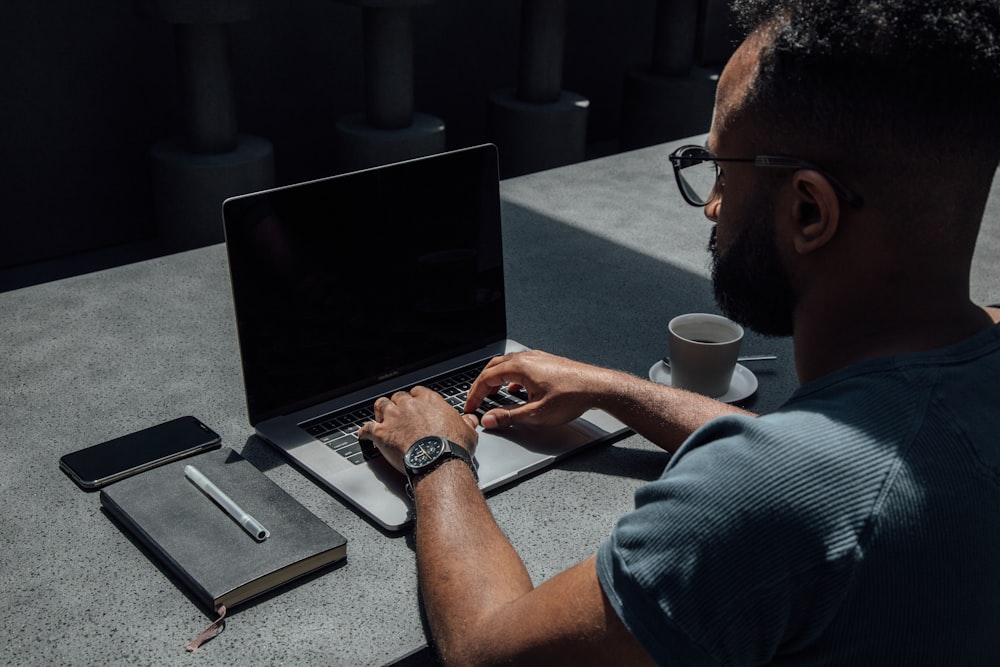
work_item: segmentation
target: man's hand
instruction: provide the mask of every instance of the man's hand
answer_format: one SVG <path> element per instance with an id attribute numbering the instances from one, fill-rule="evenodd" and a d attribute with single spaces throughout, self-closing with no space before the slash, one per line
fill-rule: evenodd
<path id="1" fill-rule="evenodd" d="M 376 421 L 365 423 L 357 433 L 360 440 L 371 440 L 380 450 L 388 462 L 400 472 L 404 472 L 403 457 L 409 447 L 420 438 L 434 435 L 443 437 L 462 446 L 473 455 L 478 438 L 476 428 L 478 421 L 474 414 L 461 415 L 438 394 L 430 389 L 418 386 L 408 392 L 402 391 L 393 394 L 391 398 L 384 397 L 377 399 L 373 407 Z"/>
<path id="2" fill-rule="evenodd" d="M 592 408 L 604 410 L 644 437 L 671 453 L 695 430 L 708 421 L 724 414 L 752 414 L 710 398 L 654 383 L 627 373 L 593 366 L 537 351 L 527 351 L 500 356 L 491 360 L 469 390 L 466 411 L 474 411 L 488 395 L 507 384 L 509 391 L 525 390 L 528 399 L 524 405 L 493 409 L 482 416 L 482 426 L 488 430 L 519 425 L 553 426 L 571 421 Z"/>
<path id="3" fill-rule="evenodd" d="M 482 418 L 483 427 L 489 429 L 503 428 L 519 424 L 552 426 L 569 422 L 593 407 L 603 379 L 607 372 L 596 367 L 538 351 L 528 351 L 504 355 L 491 360 L 469 390 L 465 412 L 474 412 L 485 398 L 507 384 L 512 392 L 522 388 L 527 394 L 527 402 L 523 405 L 509 408 L 497 408 L 489 411 Z"/>

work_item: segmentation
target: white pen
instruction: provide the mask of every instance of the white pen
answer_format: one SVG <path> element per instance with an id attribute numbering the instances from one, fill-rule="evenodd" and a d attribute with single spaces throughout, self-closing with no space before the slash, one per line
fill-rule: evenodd
<path id="1" fill-rule="evenodd" d="M 221 490 L 202 473 L 192 465 L 186 465 L 184 469 L 185 476 L 197 486 L 231 516 L 257 541 L 264 541 L 269 535 L 269 531 Z"/>

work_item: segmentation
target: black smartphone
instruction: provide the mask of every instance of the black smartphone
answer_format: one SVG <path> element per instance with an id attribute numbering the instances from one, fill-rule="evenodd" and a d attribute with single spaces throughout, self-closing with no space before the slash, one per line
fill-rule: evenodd
<path id="1" fill-rule="evenodd" d="M 59 460 L 60 468 L 65 472 L 84 490 L 95 490 L 113 482 L 175 460 L 220 447 L 221 437 L 195 417 L 185 416 L 138 431 L 64 455 Z"/>

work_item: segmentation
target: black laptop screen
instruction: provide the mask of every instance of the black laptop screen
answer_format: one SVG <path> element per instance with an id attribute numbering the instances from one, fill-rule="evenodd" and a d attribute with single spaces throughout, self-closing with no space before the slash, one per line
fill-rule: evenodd
<path id="1" fill-rule="evenodd" d="M 496 148 L 483 146 L 231 199 L 224 204 L 227 245 L 250 419 L 252 424 L 326 400 L 506 338 L 506 329 Z"/>

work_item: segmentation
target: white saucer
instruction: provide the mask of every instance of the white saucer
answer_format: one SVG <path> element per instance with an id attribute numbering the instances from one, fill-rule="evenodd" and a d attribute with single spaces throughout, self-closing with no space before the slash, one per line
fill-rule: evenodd
<path id="1" fill-rule="evenodd" d="M 745 399 L 752 395 L 758 388 L 758 381 L 756 377 L 751 371 L 741 364 L 736 364 L 729 390 L 723 395 L 716 399 L 727 403 L 734 403 Z M 661 361 L 657 361 L 649 370 L 649 379 L 657 383 L 671 386 L 671 369 Z"/>

